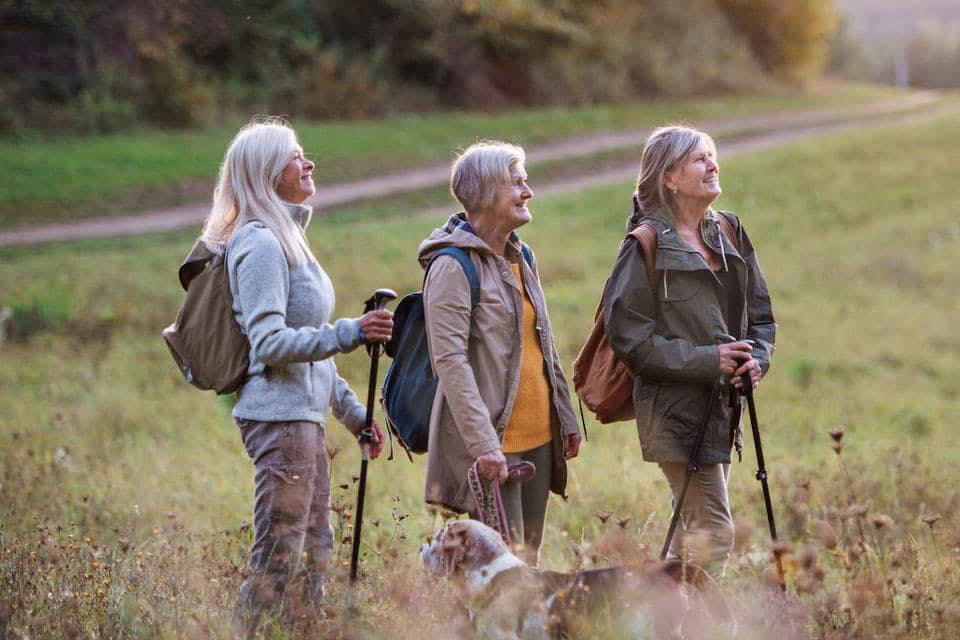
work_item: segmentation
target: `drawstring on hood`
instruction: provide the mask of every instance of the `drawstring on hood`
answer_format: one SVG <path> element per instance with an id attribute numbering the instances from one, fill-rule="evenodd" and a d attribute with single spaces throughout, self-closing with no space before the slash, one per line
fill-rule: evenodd
<path id="1" fill-rule="evenodd" d="M 724 270 L 725 272 L 730 270 L 729 269 L 726 258 L 725 249 L 723 239 L 723 235 L 719 220 L 716 217 L 717 213 L 716 215 L 711 209 L 711 213 L 714 217 L 714 221 L 717 231 L 718 242 L 721 250 L 721 254 Z"/>

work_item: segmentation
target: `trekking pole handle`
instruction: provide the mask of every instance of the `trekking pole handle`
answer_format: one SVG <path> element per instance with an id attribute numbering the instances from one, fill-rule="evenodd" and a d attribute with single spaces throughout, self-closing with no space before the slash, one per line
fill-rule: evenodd
<path id="1" fill-rule="evenodd" d="M 385 288 L 375 290 L 372 296 L 365 301 L 364 313 L 377 310 L 382 310 L 388 302 L 398 297 L 393 289 Z M 378 357 L 380 353 L 381 343 L 375 342 L 366 344 L 366 348 L 370 357 Z"/>
<path id="2" fill-rule="evenodd" d="M 371 297 L 365 301 L 365 312 L 383 309 L 389 301 L 397 298 L 396 292 L 388 288 L 382 288 L 376 290 Z"/>

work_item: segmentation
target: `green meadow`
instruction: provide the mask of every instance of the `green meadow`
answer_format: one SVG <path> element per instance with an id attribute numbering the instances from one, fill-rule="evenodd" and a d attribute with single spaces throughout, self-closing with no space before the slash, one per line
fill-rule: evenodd
<path id="1" fill-rule="evenodd" d="M 337 182 L 450 158 L 455 147 L 480 138 L 501 138 L 526 145 L 575 134 L 641 128 L 669 120 L 737 117 L 782 110 L 804 110 L 869 102 L 898 95 L 893 88 L 865 85 L 825 85 L 819 90 L 800 92 L 774 88 L 746 99 L 741 95 L 682 101 L 652 101 L 620 106 L 526 109 L 493 114 L 474 112 L 393 116 L 373 121 L 295 122 L 303 147 L 317 164 L 317 182 Z M 203 128 L 180 131 L 142 130 L 128 133 L 58 139 L 28 138 L 0 139 L 0 228 L 76 219 L 207 200 L 227 143 L 243 122 L 236 121 Z"/>
<path id="2" fill-rule="evenodd" d="M 748 427 L 743 463 L 733 465 L 731 495 L 738 524 L 738 545 L 721 586 L 737 614 L 743 638 L 952 638 L 960 626 L 956 470 L 960 342 L 957 338 L 960 238 L 960 197 L 952 159 L 960 143 L 960 116 L 954 114 L 916 125 L 888 126 L 804 142 L 725 161 L 720 147 L 723 194 L 717 206 L 739 213 L 758 249 L 779 322 L 777 354 L 756 398 L 779 533 L 785 544 L 789 601 L 781 605 L 770 584 L 769 541 Z M 0 618 L 21 637 L 229 637 L 232 608 L 251 538 L 252 467 L 242 448 L 228 400 L 199 392 L 182 381 L 159 336 L 182 300 L 175 269 L 192 244 L 195 231 L 0 251 L 0 303 L 13 313 L 0 352 Z M 587 417 L 588 440 L 570 466 L 569 501 L 552 497 L 541 564 L 556 569 L 603 566 L 657 553 L 670 516 L 667 487 L 655 466 L 642 463 L 633 425 L 598 425 Z M 353 600 L 364 613 L 350 620 L 355 637 L 451 637 L 443 604 L 419 569 L 418 546 L 443 520 L 422 505 L 423 459 L 408 460 L 398 448 L 395 458 L 371 463 L 363 536 L 363 575 Z M 562 359 L 570 364 L 589 329 L 599 294 L 620 240 L 632 185 L 625 183 L 533 201 L 534 222 L 520 231 L 536 252 Z M 316 216 L 308 232 L 314 251 L 337 286 L 337 315 L 357 316 L 372 289 L 386 285 L 404 293 L 420 286 L 416 244 L 443 220 L 388 216 L 372 211 Z M 331 419 L 327 432 L 333 458 L 334 524 L 340 540 L 350 535 L 359 456 L 346 431 Z M 343 631 L 348 544 L 340 544 L 323 618 L 309 622 L 316 637 L 335 637 Z M 361 350 L 338 358 L 338 366 L 363 398 L 369 360 Z M 211 172 L 226 140 L 222 130 L 214 145 L 179 177 Z M 410 152 L 406 159 L 436 157 L 434 150 Z M 277 626 L 268 637 L 289 637 Z"/>

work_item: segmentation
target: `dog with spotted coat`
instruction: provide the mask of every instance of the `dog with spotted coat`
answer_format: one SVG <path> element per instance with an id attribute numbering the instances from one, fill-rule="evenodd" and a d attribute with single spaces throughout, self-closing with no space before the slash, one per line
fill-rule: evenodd
<path id="1" fill-rule="evenodd" d="M 736 630 L 731 613 L 715 582 L 701 568 L 680 561 L 648 562 L 638 565 L 563 573 L 540 570 L 526 564 L 507 547 L 497 532 L 484 524 L 473 520 L 456 520 L 446 523 L 421 550 L 421 560 L 429 573 L 448 582 L 471 614 L 478 638 L 485 640 L 540 640 L 594 636 L 599 626 L 611 629 L 612 637 L 639 638 L 684 638 L 695 628 L 709 629 L 711 637 L 729 636 Z"/>

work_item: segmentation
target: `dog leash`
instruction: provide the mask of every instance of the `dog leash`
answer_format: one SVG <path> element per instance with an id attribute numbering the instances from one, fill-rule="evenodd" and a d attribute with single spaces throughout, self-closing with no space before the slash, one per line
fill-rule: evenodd
<path id="1" fill-rule="evenodd" d="M 507 546 L 513 548 L 500 488 L 500 482 L 495 478 L 485 483 L 479 471 L 479 463 L 475 461 L 467 473 L 467 481 L 477 506 L 478 516 L 483 523 L 497 531 Z M 507 482 L 525 482 L 529 480 L 535 475 L 536 469 L 535 465 L 527 460 L 509 467 Z"/>

